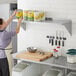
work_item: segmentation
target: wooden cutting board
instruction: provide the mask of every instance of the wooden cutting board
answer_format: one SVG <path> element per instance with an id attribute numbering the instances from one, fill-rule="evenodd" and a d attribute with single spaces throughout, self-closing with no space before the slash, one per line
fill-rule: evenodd
<path id="1" fill-rule="evenodd" d="M 16 57 L 19 58 L 32 60 L 37 61 L 42 61 L 52 56 L 53 54 L 49 52 L 44 52 L 44 55 L 39 53 L 39 52 L 34 53 L 26 52 L 22 52 L 24 53 L 17 54 Z"/>

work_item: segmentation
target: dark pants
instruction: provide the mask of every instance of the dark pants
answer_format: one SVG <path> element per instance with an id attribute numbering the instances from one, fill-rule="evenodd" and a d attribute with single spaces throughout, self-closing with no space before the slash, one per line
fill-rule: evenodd
<path id="1" fill-rule="evenodd" d="M 2 58 L 4 59 L 0 59 L 0 76 L 10 76 L 9 71 L 8 61 L 7 58 Z"/>

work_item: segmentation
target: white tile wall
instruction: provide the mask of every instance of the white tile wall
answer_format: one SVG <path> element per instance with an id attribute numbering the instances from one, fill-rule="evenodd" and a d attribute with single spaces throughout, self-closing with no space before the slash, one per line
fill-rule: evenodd
<path id="1" fill-rule="evenodd" d="M 65 33 L 65 37 L 66 35 L 67 37 L 66 45 L 65 48 L 76 48 L 76 0 L 18 0 L 18 7 L 19 9 L 28 10 L 26 9 L 31 10 L 42 10 L 46 12 L 46 16 L 49 17 L 57 18 L 70 19 L 73 21 L 72 31 L 72 35 L 71 37 L 68 35 L 67 35 L 68 33 L 69 32 Z M 39 47 L 49 50 L 52 48 L 47 42 L 49 41 L 46 39 L 44 37 L 50 32 L 50 35 L 53 35 L 51 34 L 56 32 L 55 28 L 56 29 L 58 27 L 54 27 L 54 28 L 48 25 L 47 26 L 37 25 L 37 27 L 33 27 L 35 25 L 31 26 L 31 24 L 30 24 L 30 28 L 29 26 L 28 24 L 26 27 L 29 27 L 29 28 L 26 28 L 26 29 L 25 33 L 22 28 L 21 31 L 21 32 L 19 35 L 18 37 L 20 42 L 21 41 L 21 43 L 17 45 L 19 45 L 18 47 L 20 51 L 21 48 L 20 47 L 21 45 L 23 49 L 25 48 L 24 46 L 27 45 L 25 46 L 33 44 L 35 45 L 36 42 L 37 45 L 37 47 Z M 36 41 L 37 40 L 38 40 L 37 42 L 43 42 L 44 45 L 42 47 L 42 44 L 37 44 Z M 50 28 L 51 29 L 47 31 L 45 30 L 44 29 L 44 33 L 43 30 L 40 30 L 42 27 L 43 29 L 46 28 L 46 29 Z M 67 30 L 63 27 L 61 27 L 60 30 L 64 30 L 66 32 Z M 36 39 L 31 38 L 33 34 L 35 35 Z M 40 35 L 43 37 L 41 38 L 40 36 L 39 38 L 40 34 L 39 32 L 41 32 L 44 34 Z M 19 36 L 23 36 L 21 35 L 25 35 L 24 36 L 22 40 L 19 39 L 22 38 L 20 37 Z M 30 32 L 32 31 L 31 30 L 35 30 L 36 29 L 39 31 Z M 22 44 L 23 44 L 25 45 L 22 46 Z M 30 30 L 31 31 L 27 31 L 28 30 Z M 40 27 L 41 28 L 37 28 L 39 27 Z M 44 38 L 43 40 L 42 38 L 43 38 Z M 31 41 L 32 39 L 32 43 Z M 46 32 L 46 35 L 45 34 Z M 23 43 L 22 41 L 23 40 Z"/>
<path id="2" fill-rule="evenodd" d="M 43 10 L 47 12 L 47 16 L 49 16 L 55 18 L 67 18 L 72 19 L 75 23 L 76 21 L 76 0 L 30 0 L 32 1 L 28 0 L 18 0 L 19 6 L 18 7 L 23 9 L 36 10 Z"/>
<path id="3" fill-rule="evenodd" d="M 0 0 L 0 4 L 5 4 L 12 3 L 16 3 L 18 1 L 14 0 Z"/>

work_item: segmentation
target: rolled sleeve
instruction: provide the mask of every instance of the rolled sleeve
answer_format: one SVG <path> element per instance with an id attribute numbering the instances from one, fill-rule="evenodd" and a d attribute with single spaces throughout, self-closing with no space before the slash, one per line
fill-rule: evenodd
<path id="1" fill-rule="evenodd" d="M 9 31 L 11 32 L 7 32 L 7 36 L 10 38 L 16 35 L 16 32 L 14 31 Z"/>

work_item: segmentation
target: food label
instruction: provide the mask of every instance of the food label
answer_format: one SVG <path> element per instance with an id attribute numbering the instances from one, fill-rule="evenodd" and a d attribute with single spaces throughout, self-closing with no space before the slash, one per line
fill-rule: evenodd
<path id="1" fill-rule="evenodd" d="M 23 17 L 23 10 L 19 9 L 18 9 L 16 14 L 16 18 L 18 18 L 18 19 L 22 17 Z"/>

